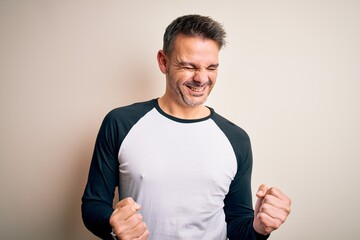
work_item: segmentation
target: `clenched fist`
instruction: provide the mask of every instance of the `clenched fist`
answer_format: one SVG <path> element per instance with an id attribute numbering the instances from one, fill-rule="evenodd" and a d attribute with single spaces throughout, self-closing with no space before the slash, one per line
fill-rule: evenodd
<path id="1" fill-rule="evenodd" d="M 265 185 L 261 185 L 256 195 L 257 195 L 258 199 L 255 208 L 255 213 L 253 225 L 254 229 L 259 233 L 265 235 L 269 234 L 273 231 L 279 228 L 286 220 L 291 211 L 290 208 L 291 202 L 290 198 L 278 189 L 274 187 L 269 188 Z"/>
<path id="2" fill-rule="evenodd" d="M 135 202 L 131 197 L 124 199 L 117 203 L 116 207 L 111 216 L 109 221 L 116 236 L 120 240 L 129 240 L 136 239 L 141 240 L 145 240 L 149 237 L 149 232 L 146 225 L 143 221 L 142 215 L 138 211 L 140 210 L 141 206 Z"/>

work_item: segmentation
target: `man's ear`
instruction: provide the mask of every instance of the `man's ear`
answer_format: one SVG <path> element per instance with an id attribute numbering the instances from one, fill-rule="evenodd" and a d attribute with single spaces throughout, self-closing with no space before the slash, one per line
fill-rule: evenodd
<path id="1" fill-rule="evenodd" d="M 168 65 L 166 56 L 163 50 L 159 50 L 157 54 L 157 59 L 159 67 L 162 73 L 165 74 L 167 73 L 167 69 Z"/>

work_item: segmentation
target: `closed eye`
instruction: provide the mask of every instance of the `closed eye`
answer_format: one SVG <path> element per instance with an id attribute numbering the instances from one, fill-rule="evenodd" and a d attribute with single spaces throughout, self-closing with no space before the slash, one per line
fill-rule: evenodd
<path id="1" fill-rule="evenodd" d="M 182 67 L 183 69 L 188 70 L 194 71 L 196 69 L 193 67 Z"/>
<path id="2" fill-rule="evenodd" d="M 196 66 L 192 64 L 188 63 L 181 63 L 179 64 L 181 69 L 192 71 L 196 70 Z"/>
<path id="3" fill-rule="evenodd" d="M 198 67 L 194 64 L 186 62 L 180 62 L 179 67 L 184 70 L 191 71 L 196 71 L 202 69 Z M 211 71 L 216 71 L 218 68 L 219 64 L 212 64 L 208 66 L 207 65 L 206 70 Z"/>
<path id="4" fill-rule="evenodd" d="M 212 71 L 214 71 L 218 69 L 219 64 L 213 64 L 215 65 L 211 65 L 207 67 L 207 70 Z"/>

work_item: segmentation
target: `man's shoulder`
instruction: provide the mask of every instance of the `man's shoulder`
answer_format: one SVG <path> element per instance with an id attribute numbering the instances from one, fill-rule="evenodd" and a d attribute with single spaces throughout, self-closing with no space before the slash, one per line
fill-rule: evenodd
<path id="1" fill-rule="evenodd" d="M 228 132 L 233 134 L 240 135 L 246 138 L 248 138 L 248 134 L 247 133 L 244 129 L 228 119 L 219 114 L 215 112 L 214 113 L 212 117 L 212 118 L 217 125 L 225 132 Z"/>
<path id="2" fill-rule="evenodd" d="M 241 127 L 235 123 L 226 118 L 219 114 L 215 112 L 214 113 L 212 118 L 219 126 L 220 127 L 228 129 L 232 131 L 234 131 L 240 134 L 244 134 L 247 135 L 246 131 Z"/>
<path id="3" fill-rule="evenodd" d="M 109 112 L 108 112 L 103 121 L 103 125 L 118 126 L 129 126 L 133 125 L 148 112 L 152 110 L 154 106 L 153 100 L 149 100 L 147 101 L 141 102 L 137 102 L 132 104 L 119 107 L 113 109 Z"/>

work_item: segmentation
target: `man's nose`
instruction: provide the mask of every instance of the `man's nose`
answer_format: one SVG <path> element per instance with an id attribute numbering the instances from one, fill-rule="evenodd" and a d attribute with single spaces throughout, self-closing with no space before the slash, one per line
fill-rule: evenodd
<path id="1" fill-rule="evenodd" d="M 208 77 L 207 72 L 206 70 L 202 70 L 198 69 L 200 70 L 195 71 L 194 80 L 195 81 L 199 83 L 200 85 L 205 83 L 208 82 Z"/>

